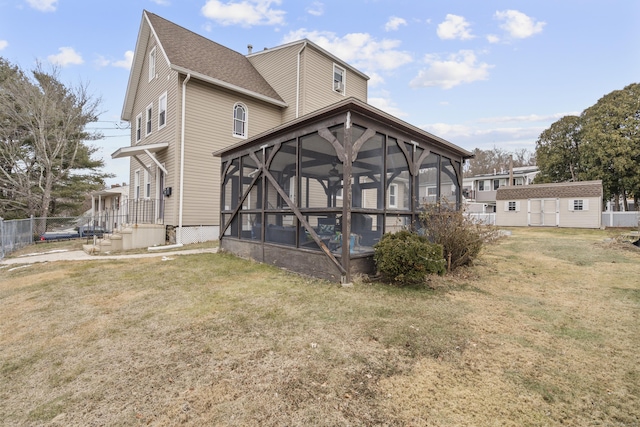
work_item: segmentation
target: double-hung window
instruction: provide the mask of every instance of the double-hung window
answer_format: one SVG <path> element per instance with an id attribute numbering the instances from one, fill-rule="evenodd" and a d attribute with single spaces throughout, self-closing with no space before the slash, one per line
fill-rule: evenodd
<path id="1" fill-rule="evenodd" d="M 144 176 L 144 197 L 147 198 L 147 199 L 151 197 L 151 177 L 148 171 L 148 170 L 145 169 Z M 150 167 L 150 166 L 151 165 L 147 166 Z"/>
<path id="2" fill-rule="evenodd" d="M 152 130 L 152 123 L 153 107 L 151 103 L 147 108 L 146 113 L 146 134 L 144 135 L 148 135 L 151 134 Z"/>
<path id="3" fill-rule="evenodd" d="M 159 99 L 158 116 L 158 129 L 159 129 L 163 128 L 166 124 L 167 116 L 166 118 L 167 110 L 167 94 L 165 91 L 165 93 L 161 95 Z"/>
<path id="4" fill-rule="evenodd" d="M 140 199 L 140 170 L 136 170 L 134 176 L 134 199 L 136 200 Z"/>
<path id="5" fill-rule="evenodd" d="M 397 208 L 398 185 L 396 184 L 391 184 L 390 186 L 389 184 L 388 195 L 388 207 L 391 208 Z"/>
<path id="6" fill-rule="evenodd" d="M 233 136 L 243 138 L 247 138 L 247 111 L 246 107 L 242 104 L 236 103 L 234 107 L 233 116 Z"/>

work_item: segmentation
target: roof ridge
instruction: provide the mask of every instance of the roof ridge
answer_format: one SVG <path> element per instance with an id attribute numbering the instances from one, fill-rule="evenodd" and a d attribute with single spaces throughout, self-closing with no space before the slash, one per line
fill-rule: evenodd
<path id="1" fill-rule="evenodd" d="M 144 9 L 145 14 L 152 15 L 168 24 L 181 29 L 207 41 L 207 42 L 212 43 L 220 47 L 236 54 L 243 57 L 246 56 L 241 53 L 217 42 L 183 26 L 169 20 L 159 15 Z"/>

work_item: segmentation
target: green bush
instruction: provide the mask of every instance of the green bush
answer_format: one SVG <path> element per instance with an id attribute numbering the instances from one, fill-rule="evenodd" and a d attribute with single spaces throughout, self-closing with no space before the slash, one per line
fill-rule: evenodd
<path id="1" fill-rule="evenodd" d="M 424 282 L 428 274 L 442 274 L 446 273 L 445 262 L 441 245 L 430 243 L 426 237 L 405 230 L 395 233 L 386 233 L 374 247 L 374 258 L 378 272 L 382 275 L 383 280 L 398 286 L 416 284 Z"/>
<path id="2" fill-rule="evenodd" d="M 444 258 L 447 262 L 447 270 L 452 271 L 459 267 L 472 264 L 479 254 L 482 247 L 485 242 L 495 238 L 496 233 L 494 228 L 480 223 L 465 215 L 463 210 L 455 210 L 445 204 L 438 204 L 434 205 L 426 205 L 424 211 L 420 217 L 423 233 L 430 242 L 442 245 Z"/>

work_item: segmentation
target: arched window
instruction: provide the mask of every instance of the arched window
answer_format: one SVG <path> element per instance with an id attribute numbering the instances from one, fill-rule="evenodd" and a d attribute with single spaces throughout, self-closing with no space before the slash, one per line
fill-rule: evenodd
<path id="1" fill-rule="evenodd" d="M 247 109 L 243 104 L 237 103 L 234 107 L 234 120 L 233 135 L 238 137 L 247 138 Z"/>

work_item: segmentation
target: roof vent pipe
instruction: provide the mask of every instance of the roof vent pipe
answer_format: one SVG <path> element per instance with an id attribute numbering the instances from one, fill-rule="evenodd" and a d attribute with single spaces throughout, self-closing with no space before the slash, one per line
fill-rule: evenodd
<path id="1" fill-rule="evenodd" d="M 253 46 L 250 44 L 247 45 L 248 53 L 249 55 L 253 53 L 252 52 Z"/>

